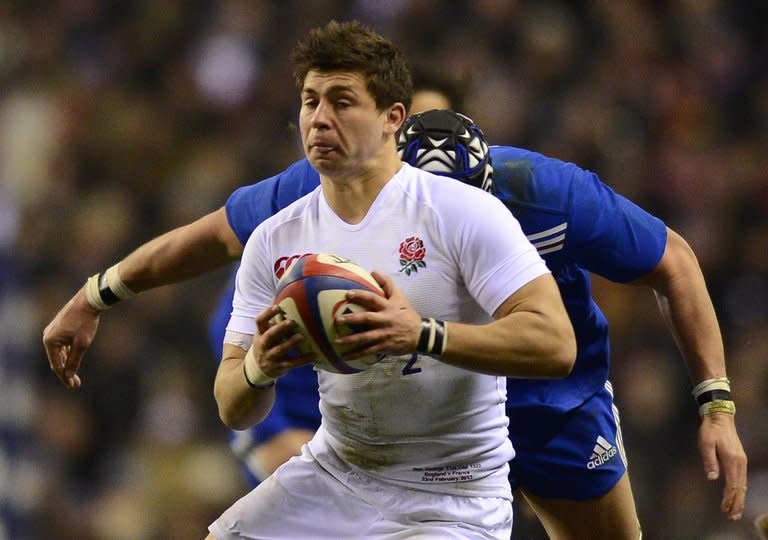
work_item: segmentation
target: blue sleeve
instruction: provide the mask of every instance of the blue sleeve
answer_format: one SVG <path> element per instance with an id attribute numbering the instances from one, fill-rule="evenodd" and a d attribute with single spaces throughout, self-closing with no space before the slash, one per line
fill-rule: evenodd
<path id="1" fill-rule="evenodd" d="M 244 247 L 250 235 L 259 224 L 275 212 L 277 187 L 279 177 L 275 176 L 257 183 L 242 187 L 233 192 L 225 204 L 229 224 Z"/>
<path id="2" fill-rule="evenodd" d="M 572 200 L 570 220 L 566 242 L 568 251 L 581 267 L 614 282 L 625 283 L 641 277 L 654 269 L 662 257 L 666 244 L 666 226 L 661 220 L 647 212 L 606 185 L 593 173 L 572 166 L 571 196 Z"/>
<path id="3" fill-rule="evenodd" d="M 240 188 L 234 191 L 225 204 L 227 216 L 230 226 L 243 246 L 255 228 L 263 221 L 308 193 L 314 190 L 319 184 L 319 176 L 305 158 L 293 164 L 284 171 L 274 176 Z"/>

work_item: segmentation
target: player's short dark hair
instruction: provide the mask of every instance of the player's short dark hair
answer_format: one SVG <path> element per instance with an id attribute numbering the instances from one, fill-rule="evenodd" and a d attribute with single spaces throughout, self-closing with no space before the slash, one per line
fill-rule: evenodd
<path id="1" fill-rule="evenodd" d="M 374 98 L 378 110 L 382 110 L 398 102 L 402 103 L 408 111 L 412 103 L 413 83 L 410 68 L 404 54 L 387 39 L 358 21 L 339 22 L 332 21 L 326 25 L 311 30 L 307 38 L 299 43 L 293 51 L 294 77 L 298 87 L 302 88 L 307 74 L 312 70 L 323 72 L 341 71 L 361 73 L 365 78 L 367 89 Z"/>

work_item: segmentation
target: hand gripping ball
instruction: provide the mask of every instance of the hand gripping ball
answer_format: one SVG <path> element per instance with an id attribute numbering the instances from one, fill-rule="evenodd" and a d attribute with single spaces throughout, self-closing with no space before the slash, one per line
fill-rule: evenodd
<path id="1" fill-rule="evenodd" d="M 305 337 L 300 347 L 301 352 L 313 351 L 318 355 L 315 364 L 317 368 L 336 373 L 351 374 L 363 371 L 378 361 L 378 357 L 374 355 L 344 361 L 340 356 L 354 348 L 335 344 L 334 339 L 362 329 L 336 323 L 335 316 L 341 313 L 364 311 L 362 307 L 347 301 L 345 297 L 348 290 L 355 289 L 369 290 L 384 297 L 384 292 L 368 271 L 344 257 L 322 253 L 304 255 L 295 261 L 280 279 L 274 301 L 281 309 L 281 314 L 277 316 L 277 320 L 289 319 L 295 321 L 298 329 Z"/>

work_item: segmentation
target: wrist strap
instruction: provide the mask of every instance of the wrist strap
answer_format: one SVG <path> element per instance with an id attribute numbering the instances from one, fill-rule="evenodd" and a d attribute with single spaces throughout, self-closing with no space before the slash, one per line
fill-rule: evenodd
<path id="1" fill-rule="evenodd" d="M 728 377 L 719 377 L 721 378 L 706 379 L 695 386 L 692 393 L 698 405 L 699 413 L 701 417 L 714 413 L 735 414 L 735 404 L 732 399 L 730 388 L 730 383 Z"/>
<path id="2" fill-rule="evenodd" d="M 437 357 L 441 356 L 444 352 L 447 344 L 447 325 L 444 321 L 431 318 L 422 318 L 421 323 L 421 330 L 416 350 L 420 353 Z"/>
<path id="3" fill-rule="evenodd" d="M 120 278 L 118 270 L 119 263 L 114 265 L 102 273 L 98 273 L 88 278 L 86 285 L 86 294 L 87 300 L 90 306 L 98 311 L 103 311 L 122 300 L 126 300 L 136 295 Z"/>
<path id="4" fill-rule="evenodd" d="M 706 415 L 716 413 L 720 413 L 734 415 L 736 410 L 735 403 L 731 400 L 715 400 L 713 401 L 707 402 L 699 406 L 699 413 L 700 417 L 704 417 Z"/>
<path id="5" fill-rule="evenodd" d="M 695 399 L 705 392 L 716 390 L 725 390 L 730 392 L 730 380 L 726 377 L 720 377 L 718 378 L 706 379 L 697 384 L 692 391 L 692 393 Z"/>
<path id="6" fill-rule="evenodd" d="M 259 366 L 254 353 L 252 346 L 248 350 L 243 365 L 243 371 L 245 380 L 250 387 L 256 389 L 264 389 L 273 387 L 276 383 L 276 379 L 269 376 L 264 373 Z"/>

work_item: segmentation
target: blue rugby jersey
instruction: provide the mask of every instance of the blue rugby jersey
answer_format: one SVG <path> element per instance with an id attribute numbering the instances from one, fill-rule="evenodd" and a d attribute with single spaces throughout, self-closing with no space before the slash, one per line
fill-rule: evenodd
<path id="1" fill-rule="evenodd" d="M 508 379 L 507 407 L 544 406 L 559 410 L 571 410 L 601 389 L 608 377 L 609 357 L 608 323 L 591 296 L 590 272 L 620 283 L 631 281 L 649 272 L 658 264 L 666 246 L 666 228 L 663 222 L 612 190 L 593 173 L 566 162 L 524 149 L 506 146 L 490 147 L 493 170 L 493 192 L 515 215 L 527 237 L 536 247 L 555 277 L 574 328 L 578 347 L 577 359 L 572 373 L 566 379 L 546 380 Z M 236 190 L 226 203 L 227 215 L 232 228 L 243 245 L 260 222 L 317 187 L 320 177 L 304 158 L 276 176 Z"/>
<path id="2" fill-rule="evenodd" d="M 664 223 L 602 183 L 597 175 L 572 164 L 521 148 L 496 146 L 490 148 L 493 167 L 493 192 L 515 215 L 529 240 L 534 244 L 554 275 L 573 326 L 578 346 L 577 358 L 572 372 L 566 379 L 544 380 L 508 379 L 507 408 L 542 405 L 560 410 L 570 410 L 601 390 L 608 376 L 610 354 L 607 320 L 591 296 L 589 271 L 618 283 L 625 283 L 641 277 L 656 267 L 666 247 L 666 227 Z"/>
<path id="3" fill-rule="evenodd" d="M 227 201 L 225 206 L 230 226 L 244 247 L 254 229 L 264 220 L 286 207 L 299 198 L 313 191 L 320 183 L 319 176 L 305 158 L 294 163 L 285 170 L 269 178 L 250 185 L 244 186 L 234 191 Z"/>

